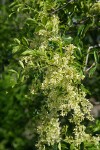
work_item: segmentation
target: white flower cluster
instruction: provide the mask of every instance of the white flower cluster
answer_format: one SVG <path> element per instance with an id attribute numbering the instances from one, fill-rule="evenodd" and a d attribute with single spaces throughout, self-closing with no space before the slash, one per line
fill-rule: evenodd
<path id="1" fill-rule="evenodd" d="M 40 140 L 42 144 L 43 143 L 48 143 L 48 145 L 53 145 L 54 143 L 58 143 L 60 140 L 61 131 L 60 128 L 60 119 L 59 121 L 57 120 L 58 112 L 60 112 L 60 116 L 64 116 L 66 115 L 72 110 L 74 111 L 70 119 L 69 120 L 70 122 L 75 124 L 75 125 L 80 127 L 80 123 L 84 120 L 86 114 L 90 115 L 89 114 L 88 109 L 85 108 L 91 108 L 88 101 L 85 98 L 85 92 L 80 89 L 77 88 L 77 84 L 84 78 L 84 76 L 80 74 L 77 70 L 74 65 L 74 59 L 73 55 L 74 47 L 73 45 L 69 45 L 66 49 L 66 51 L 64 55 L 62 57 L 60 54 L 56 53 L 55 54 L 51 61 L 51 63 L 47 70 L 45 78 L 41 88 L 47 96 L 46 106 L 48 113 L 49 114 L 43 113 L 47 111 L 43 109 L 42 108 L 43 116 L 44 116 L 42 120 L 41 125 L 37 127 L 39 133 L 42 140 Z M 77 132 L 75 132 L 79 129 L 75 128 L 73 132 L 75 135 L 83 137 L 85 137 L 85 130 L 83 127 L 83 132 L 79 131 L 79 135 L 77 135 Z M 80 144 L 79 140 L 76 144 Z M 46 119 L 49 120 L 47 123 Z M 45 136 L 44 138 L 44 134 L 45 132 Z"/>
<path id="2" fill-rule="evenodd" d="M 59 122 L 58 118 L 48 118 L 48 121 L 47 122 L 43 121 L 42 124 L 41 124 L 37 127 L 37 131 L 40 135 L 40 139 L 38 145 L 39 148 L 42 142 L 43 143 L 44 143 L 45 145 L 46 141 L 49 146 L 52 145 L 53 145 L 57 142 L 58 144 L 60 141 L 60 131 Z M 41 149 L 40 147 L 39 149 Z M 46 117 L 47 119 L 47 116 Z"/>

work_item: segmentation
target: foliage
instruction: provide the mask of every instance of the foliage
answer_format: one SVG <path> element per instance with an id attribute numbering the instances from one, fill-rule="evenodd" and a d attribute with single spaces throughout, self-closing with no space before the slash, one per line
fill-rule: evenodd
<path id="1" fill-rule="evenodd" d="M 0 146 L 3 150 L 9 147 L 17 150 L 21 149 L 30 148 L 33 144 L 35 149 L 60 149 L 92 149 L 90 148 L 99 149 L 98 144 L 99 138 L 87 132 L 84 123 L 86 118 L 92 122 L 93 119 L 90 113 L 92 106 L 86 98 L 86 91 L 82 83 L 82 81 L 86 75 L 90 76 L 94 73 L 94 69 L 98 68 L 99 62 L 99 56 L 98 45 L 90 47 L 90 43 L 94 44 L 90 38 L 91 31 L 89 30 L 97 27 L 100 23 L 96 21 L 99 19 L 99 2 L 91 1 L 68 1 L 62 0 L 54 1 L 48 0 L 42 1 L 24 0 L 26 1 L 16 0 L 10 5 L 11 12 L 9 16 L 12 22 L 18 29 L 18 34 L 14 29 L 14 36 L 10 39 L 6 49 L 11 52 L 5 51 L 5 42 L 3 48 L 4 52 L 8 54 L 11 53 L 11 58 L 8 65 L 4 64 L 4 73 L 3 70 L 0 82 L 1 89 L 1 113 L 8 116 L 0 119 L 2 123 L 2 127 L 0 131 L 3 139 Z M 29 134 L 29 139 L 25 132 L 32 131 L 32 138 Z M 16 18 L 16 23 L 13 22 L 13 18 Z M 5 136 L 8 131 L 8 135 L 6 138 Z M 9 50 L 9 42 L 11 46 Z M 8 98 L 9 102 L 5 102 Z M 16 125 L 15 133 L 12 129 L 14 130 Z M 2 31 L 7 35 L 7 32 Z M 8 146 L 9 142 L 12 145 Z M 12 31 L 10 27 L 9 32 Z M 4 41 L 5 37 L 1 39 Z M 4 105 L 5 110 L 2 109 Z M 10 20 L 6 23 L 9 24 Z M 32 145 L 30 143 L 33 141 Z M 12 140 L 9 140 L 10 137 Z"/>

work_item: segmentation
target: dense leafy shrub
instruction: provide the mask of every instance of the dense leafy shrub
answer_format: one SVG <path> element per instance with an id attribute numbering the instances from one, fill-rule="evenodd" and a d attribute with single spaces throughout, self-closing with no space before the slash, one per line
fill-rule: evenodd
<path id="1" fill-rule="evenodd" d="M 13 31 L 14 35 L 9 41 L 7 48 L 10 52 L 5 52 L 5 42 L 3 49 L 6 54 L 11 53 L 11 58 L 8 65 L 4 65 L 4 71 L 1 72 L 2 74 L 0 82 L 1 89 L 1 113 L 3 114 L 0 119 L 2 124 L 0 132 L 1 132 L 1 149 L 14 149 L 19 150 L 32 148 L 41 150 L 46 149 L 72 149 L 99 149 L 98 144 L 99 139 L 97 136 L 93 136 L 86 128 L 85 123 L 85 119 L 92 121 L 93 119 L 90 113 L 92 106 L 86 98 L 86 91 L 82 83 L 82 82 L 86 75 L 91 75 L 98 66 L 99 60 L 98 45 L 94 45 L 90 46 L 91 42 L 90 37 L 91 32 L 90 29 L 96 27 L 99 16 L 98 10 L 99 8 L 99 2 L 91 1 L 70 1 L 66 2 L 65 0 L 54 1 L 48 0 L 42 1 L 24 0 L 26 1 L 16 0 L 9 6 L 12 11 L 9 15 L 10 19 L 15 26 L 14 29 L 18 28 L 17 33 L 16 30 Z M 92 53 L 89 52 L 92 48 Z M 16 22 L 13 21 L 15 17 Z M 7 35 L 6 31 L 4 35 Z M 93 44 L 99 44 L 97 43 L 92 43 Z M 7 25 L 6 27 L 8 31 Z M 9 31 L 11 31 L 11 27 Z"/>

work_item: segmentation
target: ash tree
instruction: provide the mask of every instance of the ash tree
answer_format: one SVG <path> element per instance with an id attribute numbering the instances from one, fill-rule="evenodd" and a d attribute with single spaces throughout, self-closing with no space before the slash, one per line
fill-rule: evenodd
<path id="1" fill-rule="evenodd" d="M 29 129 L 32 135 L 31 140 L 33 143 L 34 149 L 45 150 L 49 150 L 53 149 L 62 150 L 68 149 L 72 150 L 91 149 L 92 147 L 95 149 L 99 149 L 99 136 L 97 135 L 93 136 L 87 129 L 85 125 L 85 120 L 93 121 L 93 118 L 90 113 L 92 106 L 88 99 L 86 97 L 87 91 L 82 83 L 86 76 L 91 76 L 98 67 L 99 63 L 99 50 L 98 36 L 96 42 L 93 43 L 91 36 L 91 30 L 97 30 L 99 34 L 98 27 L 99 23 L 100 3 L 95 1 L 79 1 L 69 1 L 61 0 L 55 1 L 47 0 L 43 1 L 27 0 L 15 0 L 10 6 L 11 12 L 9 16 L 10 18 L 17 17 L 18 19 L 17 24 L 18 28 L 18 32 L 11 44 L 11 48 L 12 58 L 8 65 L 5 68 L 4 74 L 7 73 L 9 74 L 9 82 L 11 82 L 10 88 L 6 89 L 6 93 L 8 96 L 11 91 L 16 93 L 16 89 L 19 87 L 23 87 L 24 89 L 22 93 L 22 99 L 20 99 L 20 103 L 25 112 L 23 118 L 26 117 L 25 113 L 28 114 L 29 118 L 28 123 L 25 122 L 26 131 L 27 133 L 27 127 L 29 124 Z M 22 133 L 27 137 L 27 136 L 23 130 Z M 90 56 L 91 52 L 92 48 L 92 56 Z"/>

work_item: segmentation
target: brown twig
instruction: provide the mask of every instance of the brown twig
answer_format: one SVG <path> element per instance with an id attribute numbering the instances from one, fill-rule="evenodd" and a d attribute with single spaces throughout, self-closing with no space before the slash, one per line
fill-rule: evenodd
<path id="1" fill-rule="evenodd" d="M 100 44 L 97 45 L 92 46 L 91 45 L 88 49 L 86 58 L 84 70 L 84 73 L 86 73 L 96 64 L 94 63 L 90 66 L 92 67 L 90 67 L 87 69 L 86 70 L 89 58 L 90 50 L 94 48 L 100 47 Z"/>

